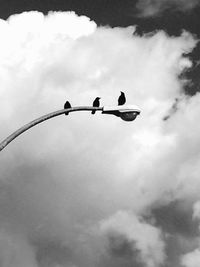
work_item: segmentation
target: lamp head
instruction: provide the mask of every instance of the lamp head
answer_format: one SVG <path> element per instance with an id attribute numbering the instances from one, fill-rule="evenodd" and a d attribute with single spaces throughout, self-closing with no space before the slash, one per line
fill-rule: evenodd
<path id="1" fill-rule="evenodd" d="M 123 120 L 127 121 L 131 121 L 135 120 L 137 116 L 141 113 L 140 109 L 135 105 L 122 105 L 124 106 L 107 107 L 103 107 L 103 112 L 101 113 L 107 114 L 111 114 L 121 118 Z"/>
<path id="2" fill-rule="evenodd" d="M 120 118 L 123 120 L 128 121 L 132 121 L 136 119 L 136 117 L 140 114 L 136 112 L 122 112 L 124 113 L 120 113 Z"/>

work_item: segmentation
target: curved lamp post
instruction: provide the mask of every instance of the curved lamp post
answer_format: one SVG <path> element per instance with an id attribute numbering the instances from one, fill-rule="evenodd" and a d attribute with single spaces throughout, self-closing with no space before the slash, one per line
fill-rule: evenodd
<path id="1" fill-rule="evenodd" d="M 26 124 L 14 132 L 5 139 L 0 143 L 0 151 L 4 149 L 9 143 L 24 132 L 38 124 L 43 122 L 44 121 L 63 114 L 66 112 L 85 111 L 91 111 L 93 110 L 98 111 L 102 111 L 102 114 L 109 114 L 117 116 L 126 121 L 132 121 L 139 115 L 141 111 L 140 110 L 137 106 L 133 105 L 128 105 L 130 106 L 122 105 L 124 106 L 104 107 L 100 107 L 82 106 L 59 110 L 45 115 L 38 118 Z"/>

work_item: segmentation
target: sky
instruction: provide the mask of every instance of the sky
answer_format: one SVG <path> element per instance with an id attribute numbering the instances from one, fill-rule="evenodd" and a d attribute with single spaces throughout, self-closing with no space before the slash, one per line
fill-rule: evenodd
<path id="1" fill-rule="evenodd" d="M 140 107 L 141 113 L 134 122 L 126 122 L 116 117 L 104 115 L 99 112 L 92 116 L 89 112 L 77 112 L 57 117 L 38 125 L 17 138 L 1 151 L 0 164 L 0 266 L 5 267 L 164 267 L 199 267 L 200 261 L 200 138 L 200 127 L 198 123 L 200 110 L 199 77 L 200 0 L 175 0 L 75 1 L 16 1 L 1 1 L 0 20 L 0 104 L 1 140 L 23 125 L 36 118 L 56 110 L 62 109 L 67 99 L 74 106 L 91 105 L 96 96 L 101 97 L 101 105 L 116 105 L 121 90 L 126 94 L 127 104 L 134 104 Z"/>

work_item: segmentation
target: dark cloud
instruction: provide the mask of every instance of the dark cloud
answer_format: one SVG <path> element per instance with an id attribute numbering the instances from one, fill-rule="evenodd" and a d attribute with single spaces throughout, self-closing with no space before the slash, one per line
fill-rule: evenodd
<path id="1" fill-rule="evenodd" d="M 58 265 L 59 266 L 69 266 L 72 262 L 72 254 L 73 254 L 70 248 L 66 246 L 59 241 L 54 240 L 56 239 L 51 240 L 45 239 L 41 239 L 43 240 L 37 240 L 34 244 L 36 252 L 36 258 L 39 267 L 53 267 Z"/>
<path id="2" fill-rule="evenodd" d="M 191 220 L 193 212 L 192 205 L 190 206 L 184 207 L 181 203 L 177 201 L 174 201 L 168 204 L 169 205 L 159 207 L 152 210 L 152 214 L 156 219 L 157 224 L 162 227 L 163 230 L 173 235 L 178 234 L 189 237 L 194 237 L 198 235 L 199 231 L 198 227 L 198 223 L 192 220 Z"/>
<path id="3" fill-rule="evenodd" d="M 112 255 L 116 256 L 117 257 L 122 257 L 127 258 L 125 257 L 132 259 L 133 255 L 135 258 L 137 254 L 137 248 L 135 247 L 134 249 L 134 242 L 132 242 L 128 241 L 126 237 L 117 233 L 112 232 L 114 233 L 109 233 L 108 238 L 108 249 Z"/>
<path id="4" fill-rule="evenodd" d="M 184 71 L 183 72 L 180 76 L 180 78 L 187 81 L 184 86 L 186 93 L 191 95 L 195 94 L 200 91 L 200 44 L 198 41 L 198 43 L 191 53 L 186 54 L 186 56 L 191 58 L 193 61 L 193 66 L 190 68 Z"/>
<path id="5" fill-rule="evenodd" d="M 169 119 L 177 110 L 178 108 L 178 104 L 179 100 L 177 97 L 174 102 L 167 115 L 166 114 L 163 118 L 164 121 Z"/>
<path id="6" fill-rule="evenodd" d="M 166 267 L 170 267 L 181 266 L 180 259 L 183 254 L 185 254 L 194 249 L 198 246 L 199 224 L 197 221 L 191 219 L 193 216 L 193 212 L 192 203 L 185 203 L 181 201 L 173 201 L 167 205 L 158 207 L 152 210 L 152 215 L 155 219 L 157 225 L 162 228 L 163 232 L 165 232 L 166 236 L 166 254 L 167 256 Z"/>
<path id="7" fill-rule="evenodd" d="M 144 17 L 149 17 L 158 16 L 162 14 L 165 10 L 170 9 L 174 9 L 179 11 L 186 12 L 189 10 L 191 10 L 200 4 L 199 0 L 193 0 L 189 1 L 185 0 L 139 0 L 136 6 L 139 12 L 139 16 Z"/>
<path id="8" fill-rule="evenodd" d="M 142 267 L 145 265 L 144 264 L 140 262 L 139 255 L 139 251 L 138 251 L 136 246 L 134 246 L 134 242 L 129 241 L 125 236 L 116 232 L 113 232 L 108 234 L 106 247 L 107 259 L 108 262 L 115 262 L 116 266 L 124 266 L 128 267 L 131 266 Z M 106 257 L 106 255 L 103 256 Z"/>

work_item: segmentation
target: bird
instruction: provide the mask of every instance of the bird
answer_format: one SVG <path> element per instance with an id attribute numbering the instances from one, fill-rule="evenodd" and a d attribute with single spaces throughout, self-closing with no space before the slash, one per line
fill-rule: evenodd
<path id="1" fill-rule="evenodd" d="M 71 107 L 71 105 L 69 101 L 66 101 L 64 105 L 64 109 L 72 108 Z M 65 115 L 68 115 L 69 113 L 70 112 L 65 112 Z"/>
<path id="2" fill-rule="evenodd" d="M 126 98 L 124 92 L 120 91 L 121 93 L 118 99 L 118 105 L 124 105 L 126 101 Z"/>
<path id="3" fill-rule="evenodd" d="M 99 101 L 100 97 L 96 97 L 94 101 L 93 102 L 93 107 L 99 107 L 100 106 L 100 102 Z M 92 110 L 91 114 L 95 114 L 96 111 L 94 110 Z"/>

